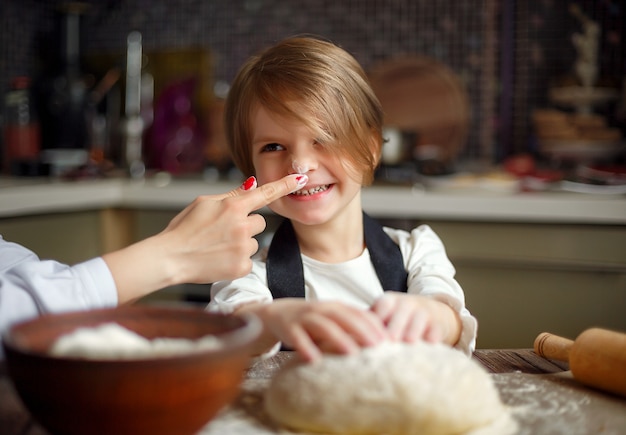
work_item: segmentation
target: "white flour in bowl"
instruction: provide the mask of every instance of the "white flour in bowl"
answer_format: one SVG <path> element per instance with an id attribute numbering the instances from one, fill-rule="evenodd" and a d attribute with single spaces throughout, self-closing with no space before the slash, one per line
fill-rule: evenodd
<path id="1" fill-rule="evenodd" d="M 222 345 L 219 338 L 209 335 L 195 340 L 179 338 L 167 338 L 163 337 L 150 340 L 116 323 L 107 323 L 94 327 L 79 328 L 71 333 L 59 337 L 53 344 L 49 353 L 55 356 L 94 359 L 135 359 L 170 356 L 207 350 L 219 349 Z"/>

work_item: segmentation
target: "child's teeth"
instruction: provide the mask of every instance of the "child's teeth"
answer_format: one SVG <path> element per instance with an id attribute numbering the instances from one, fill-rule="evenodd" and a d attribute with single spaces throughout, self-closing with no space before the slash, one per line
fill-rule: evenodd
<path id="1" fill-rule="evenodd" d="M 323 186 L 318 186 L 313 188 L 307 189 L 302 189 L 294 193 L 297 195 L 301 195 L 305 196 L 308 195 L 312 195 L 328 189 L 328 185 L 321 185 Z"/>

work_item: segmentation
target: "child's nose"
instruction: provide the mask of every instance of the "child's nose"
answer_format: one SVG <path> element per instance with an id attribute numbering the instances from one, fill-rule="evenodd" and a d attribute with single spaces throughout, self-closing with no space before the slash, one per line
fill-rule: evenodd
<path id="1" fill-rule="evenodd" d="M 289 173 L 295 173 L 304 174 L 308 172 L 314 168 L 314 162 L 310 159 L 306 159 L 301 157 L 297 158 L 292 158 L 292 163 L 291 167 L 292 171 Z"/>
<path id="2" fill-rule="evenodd" d="M 292 162 L 292 168 L 295 172 L 300 174 L 304 174 L 308 172 L 309 168 L 308 164 L 305 162 L 299 162 L 298 160 L 294 159 Z"/>

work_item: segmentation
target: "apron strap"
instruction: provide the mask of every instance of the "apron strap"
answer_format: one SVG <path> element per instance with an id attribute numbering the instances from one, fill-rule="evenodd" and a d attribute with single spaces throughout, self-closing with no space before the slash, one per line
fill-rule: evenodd
<path id="1" fill-rule="evenodd" d="M 404 260 L 400 248 L 384 231 L 382 225 L 365 213 L 363 213 L 363 222 L 366 246 L 368 247 L 370 258 L 383 289 L 388 290 L 402 292 L 407 292 L 407 286 L 408 274 L 404 267 Z"/>
<path id="2" fill-rule="evenodd" d="M 269 248 L 266 266 L 268 286 L 274 298 L 293 297 L 305 297 L 304 291 L 305 287 L 302 261 L 299 246 L 290 220 L 285 218 L 275 233 Z M 382 226 L 375 220 L 363 212 L 363 221 L 365 242 L 370 254 L 370 258 L 383 289 L 406 292 L 408 275 L 405 269 L 402 254 L 399 247 L 383 230 Z"/>
<path id="3" fill-rule="evenodd" d="M 300 250 L 291 221 L 285 218 L 274 235 L 268 251 L 266 263 L 266 270 L 269 288 L 272 293 L 274 299 L 288 297 L 304 297 L 304 281 L 303 268 Z"/>

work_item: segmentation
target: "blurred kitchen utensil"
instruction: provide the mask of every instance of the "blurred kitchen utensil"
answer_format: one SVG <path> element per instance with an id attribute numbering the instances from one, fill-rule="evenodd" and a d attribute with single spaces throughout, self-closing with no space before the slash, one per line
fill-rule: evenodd
<path id="1" fill-rule="evenodd" d="M 213 83 L 212 54 L 208 49 L 200 47 L 148 51 L 144 45 L 142 49 L 142 69 L 140 91 L 140 113 L 144 123 L 142 141 L 143 158 L 147 171 L 160 169 L 158 150 L 161 146 L 153 143 L 155 129 L 162 130 L 162 118 L 155 126 L 156 111 L 161 109 L 165 100 L 164 93 L 171 93 L 171 89 L 190 79 L 195 79 L 195 84 L 191 98 L 192 111 L 197 120 L 197 126 L 204 130 L 204 142 L 202 146 L 206 148 L 214 144 L 209 142 L 219 138 L 219 132 L 211 126 L 215 124 L 221 128 L 221 113 L 218 109 L 213 114 L 213 105 L 217 102 L 213 92 Z M 90 70 L 98 72 L 99 76 L 104 76 L 114 65 L 126 71 L 127 53 L 117 52 L 93 53 L 86 57 Z M 109 105 L 109 101 L 118 95 L 111 91 L 106 98 L 107 118 L 111 133 L 124 132 L 123 119 L 118 123 L 108 121 L 115 120 L 115 114 L 108 110 L 111 105 L 111 111 L 122 106 L 115 101 Z M 224 164 L 219 167 L 227 166 L 230 159 L 227 151 L 220 142 L 219 156 L 200 156 L 197 163 L 201 166 L 205 164 Z M 126 167 L 123 138 L 111 137 L 111 150 L 116 162 Z M 120 87 L 125 88 L 127 77 L 123 75 L 120 81 Z M 182 167 L 177 169 L 177 175 L 183 175 L 186 170 Z M 115 129 L 115 124 L 121 124 L 120 128 Z M 125 119 L 125 113 L 120 116 Z M 192 172 L 199 172 L 194 168 Z"/>
<path id="2" fill-rule="evenodd" d="M 50 164 L 52 175 L 61 175 L 67 170 L 87 163 L 89 142 L 88 124 L 89 108 L 89 93 L 94 81 L 93 77 L 82 70 L 80 43 L 80 29 L 81 17 L 89 8 L 89 4 L 82 2 L 62 2 L 58 8 L 60 19 L 61 37 L 58 43 L 58 53 L 43 77 L 39 79 L 36 87 L 40 108 L 39 113 L 42 135 L 43 163 Z"/>
<path id="3" fill-rule="evenodd" d="M 119 67 L 114 67 L 109 69 L 95 87 L 91 91 L 90 100 L 91 98 L 91 104 L 96 105 L 100 103 L 106 95 L 111 89 L 119 80 L 121 76 L 121 71 Z"/>
<path id="4" fill-rule="evenodd" d="M 4 173 L 8 175 L 31 175 L 30 171 L 34 171 L 33 175 L 42 175 L 39 170 L 40 163 L 41 133 L 38 117 L 33 101 L 31 87 L 31 78 L 26 76 L 20 76 L 13 79 L 11 88 L 4 96 L 2 129 L 4 142 L 2 160 Z M 30 169 L 22 172 L 21 168 Z"/>
<path id="5" fill-rule="evenodd" d="M 591 328 L 582 332 L 574 341 L 545 332 L 538 335 L 534 342 L 534 350 L 539 356 L 569 362 L 570 369 L 575 379 L 586 385 L 626 397 L 626 333 L 617 332 L 599 328 Z"/>
<path id="6" fill-rule="evenodd" d="M 142 150 L 142 139 L 145 127 L 145 124 L 140 112 L 141 106 L 142 54 L 142 34 L 136 30 L 128 34 L 127 42 L 126 83 L 125 106 L 125 163 L 131 178 L 142 178 L 145 174 L 145 165 L 143 161 Z"/>
<path id="7" fill-rule="evenodd" d="M 383 145 L 381 159 L 383 164 L 394 165 L 401 163 L 406 157 L 406 149 L 405 142 L 402 131 L 396 128 L 390 127 L 385 127 L 383 130 L 383 137 L 385 141 Z"/>
<path id="8" fill-rule="evenodd" d="M 416 140 L 413 152 L 409 154 L 420 160 L 425 153 L 430 161 L 436 152 L 437 159 L 443 162 L 450 162 L 459 154 L 466 140 L 470 115 L 468 97 L 460 79 L 450 68 L 434 59 L 425 57 L 405 56 L 389 59 L 374 66 L 369 73 L 372 86 L 382 105 L 385 115 L 385 125 L 402 131 L 416 133 Z M 421 147 L 427 150 L 422 152 Z"/>
<path id="9" fill-rule="evenodd" d="M 622 132 L 618 128 L 611 126 L 606 116 L 598 114 L 587 114 L 571 113 L 556 109 L 535 109 L 531 115 L 539 152 L 553 160 L 583 163 L 612 159 L 626 151 L 626 143 L 623 138 Z"/>
<path id="10" fill-rule="evenodd" d="M 200 173 L 205 166 L 205 151 L 206 135 L 204 129 L 204 125 L 196 113 L 193 102 L 193 97 L 197 84 L 197 78 L 192 77 L 183 80 L 174 82 L 164 89 L 155 103 L 153 126 L 148 135 L 147 156 L 150 167 L 166 171 L 172 174 Z"/>

